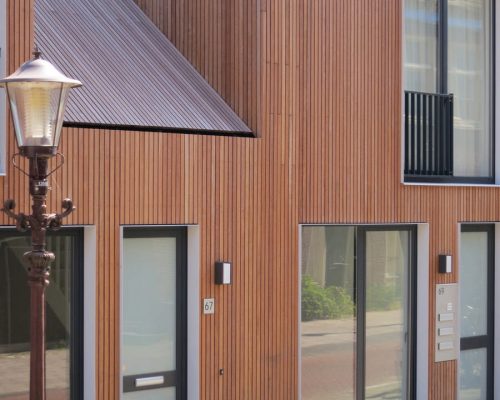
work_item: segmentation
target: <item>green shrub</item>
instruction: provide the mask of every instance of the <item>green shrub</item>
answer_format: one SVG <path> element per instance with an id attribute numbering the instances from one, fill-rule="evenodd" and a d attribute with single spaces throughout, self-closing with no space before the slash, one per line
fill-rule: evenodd
<path id="1" fill-rule="evenodd" d="M 369 285 L 367 288 L 367 311 L 384 311 L 391 310 L 399 308 L 401 303 L 400 298 L 394 287 L 382 284 L 378 284 L 376 285 Z"/>
<path id="2" fill-rule="evenodd" d="M 323 290 L 325 290 L 330 298 L 333 302 L 334 306 L 330 317 L 334 319 L 348 316 L 352 316 L 354 313 L 354 304 L 351 297 L 345 289 L 341 287 L 335 286 L 330 286 Z"/>
<path id="3" fill-rule="evenodd" d="M 304 275 L 302 279 L 302 321 L 306 321 L 330 319 L 337 319 L 346 316 L 353 316 L 354 305 L 350 296 L 345 289 L 336 286 L 332 286 L 325 288 L 322 287 L 309 276 Z"/>
<path id="4" fill-rule="evenodd" d="M 333 301 L 328 296 L 324 289 L 309 276 L 305 275 L 302 280 L 302 321 L 308 321 L 322 319 L 328 319 L 331 314 L 334 307 Z"/>

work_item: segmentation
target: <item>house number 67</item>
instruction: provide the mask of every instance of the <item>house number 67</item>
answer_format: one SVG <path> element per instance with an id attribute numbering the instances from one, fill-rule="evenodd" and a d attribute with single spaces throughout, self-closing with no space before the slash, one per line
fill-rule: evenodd
<path id="1" fill-rule="evenodd" d="M 203 313 L 206 314 L 214 314 L 215 308 L 215 301 L 213 298 L 203 299 Z"/>

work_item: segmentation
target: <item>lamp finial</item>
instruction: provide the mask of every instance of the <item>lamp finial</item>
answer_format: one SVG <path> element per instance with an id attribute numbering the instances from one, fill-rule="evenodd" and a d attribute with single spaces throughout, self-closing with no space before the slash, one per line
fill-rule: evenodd
<path id="1" fill-rule="evenodd" d="M 32 53 L 34 57 L 34 59 L 40 59 L 41 57 L 41 52 L 38 47 L 38 45 L 35 45 L 35 47 L 33 53 Z"/>

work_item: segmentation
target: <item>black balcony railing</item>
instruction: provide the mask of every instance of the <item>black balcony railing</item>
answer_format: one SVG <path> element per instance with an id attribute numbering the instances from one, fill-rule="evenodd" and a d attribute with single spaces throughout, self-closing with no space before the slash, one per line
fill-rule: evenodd
<path id="1" fill-rule="evenodd" d="M 405 141 L 405 177 L 410 180 L 424 176 L 448 177 L 453 175 L 453 94 L 439 94 L 405 91 L 405 106 L 404 119 Z"/>

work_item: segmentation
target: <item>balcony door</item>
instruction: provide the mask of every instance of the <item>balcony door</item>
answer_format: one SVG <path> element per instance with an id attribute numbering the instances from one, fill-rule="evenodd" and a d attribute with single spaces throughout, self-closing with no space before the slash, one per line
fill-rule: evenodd
<path id="1" fill-rule="evenodd" d="M 408 227 L 305 226 L 302 232 L 302 242 L 301 339 L 301 400 L 320 400 L 413 399 L 415 366 L 414 343 L 416 294 L 415 265 L 415 229 Z"/>
<path id="2" fill-rule="evenodd" d="M 415 131 L 407 135 L 406 140 L 411 147 L 406 157 L 416 161 L 423 161 L 424 157 L 436 158 L 439 153 L 453 161 L 449 171 L 445 171 L 450 181 L 457 180 L 479 182 L 493 182 L 494 161 L 493 156 L 493 97 L 494 77 L 494 0 L 405 0 L 405 27 L 404 90 L 415 95 L 413 121 L 434 119 L 428 123 L 416 124 Z M 435 144 L 429 142 L 429 130 L 441 131 L 444 116 L 441 110 L 429 109 L 429 100 L 417 94 L 450 95 L 453 103 L 450 119 L 452 126 L 452 137 L 439 138 Z M 443 170 L 432 168 L 416 170 L 432 179 L 432 175 L 442 174 Z M 411 113 L 411 103 L 405 113 Z M 406 173 L 415 173 L 416 167 Z M 439 95 L 434 101 L 440 101 Z"/>
<path id="3" fill-rule="evenodd" d="M 121 400 L 187 400 L 186 374 L 187 350 L 186 340 L 187 330 L 187 283 L 186 228 L 124 228 L 122 263 L 121 364 L 122 386 Z"/>

